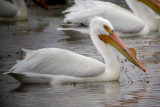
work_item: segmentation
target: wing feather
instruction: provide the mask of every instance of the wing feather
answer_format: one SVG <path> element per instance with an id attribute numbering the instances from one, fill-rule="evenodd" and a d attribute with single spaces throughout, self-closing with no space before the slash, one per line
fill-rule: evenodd
<path id="1" fill-rule="evenodd" d="M 47 48 L 45 49 L 41 49 L 33 51 L 26 55 L 25 59 L 18 63 L 10 69 L 10 72 L 18 73 L 25 72 L 29 72 L 45 74 L 56 75 L 62 75 L 78 77 L 91 77 L 101 75 L 105 70 L 105 64 L 102 63 L 94 59 L 84 56 L 78 54 L 65 50 L 54 48 Z"/>
<path id="2" fill-rule="evenodd" d="M 96 16 L 100 16 L 104 18 L 109 20 L 112 24 L 116 31 L 123 33 L 137 33 L 143 30 L 145 26 L 144 22 L 129 11 L 119 6 L 109 2 L 97 1 L 89 0 L 82 0 L 81 3 L 76 4 L 71 7 L 65 11 L 63 12 L 65 13 L 69 13 L 65 15 L 64 23 L 70 22 L 75 23 L 81 23 L 87 26 L 89 25 L 89 23 L 90 19 Z"/>

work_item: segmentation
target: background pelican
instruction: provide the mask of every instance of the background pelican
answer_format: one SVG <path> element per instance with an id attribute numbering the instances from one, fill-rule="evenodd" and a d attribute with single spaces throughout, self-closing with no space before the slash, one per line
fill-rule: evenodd
<path id="1" fill-rule="evenodd" d="M 20 21 L 27 20 L 27 8 L 25 4 L 24 0 L 11 0 L 10 2 L 7 0 L 0 0 L 0 11 L 1 9 L 0 14 L 0 21 Z M 48 9 L 47 5 L 45 4 L 43 0 L 33 0 L 33 1 L 41 6 L 42 6 L 46 9 Z"/>
<path id="2" fill-rule="evenodd" d="M 66 82 L 76 82 L 97 81 L 114 81 L 119 79 L 120 74 L 120 70 L 118 62 L 116 57 L 112 50 L 108 46 L 109 44 L 116 48 L 118 51 L 134 64 L 144 71 L 145 73 L 145 69 L 136 58 L 136 51 L 132 48 L 127 48 L 125 45 L 114 31 L 113 27 L 109 21 L 100 17 L 96 17 L 91 20 L 90 31 L 90 35 L 93 42 L 95 46 L 100 53 L 103 57 L 105 61 L 105 64 L 101 62 L 94 59 L 65 50 L 56 48 L 46 48 L 32 51 L 28 51 L 25 57 L 23 61 L 18 61 L 16 65 L 13 66 L 7 74 L 8 74 L 14 77 L 18 80 L 23 83 L 35 83 Z"/>
<path id="3" fill-rule="evenodd" d="M 63 12 L 63 13 L 67 13 L 65 16 L 64 23 L 70 23 L 78 24 L 77 26 L 79 26 L 79 24 L 83 24 L 83 25 L 88 26 L 89 24 L 89 20 L 94 16 L 100 16 L 104 18 L 110 20 L 113 25 L 116 31 L 120 34 L 140 35 L 145 35 L 149 33 L 151 31 L 157 31 L 158 29 L 158 20 L 156 17 L 156 16 L 152 10 L 144 4 L 142 4 L 148 2 L 148 0 L 147 0 L 142 3 L 136 0 L 126 0 L 126 2 L 131 9 L 132 9 L 134 13 L 131 12 L 115 4 L 108 2 L 99 1 L 87 0 L 75 0 L 75 5 L 74 5 Z M 63 28 L 58 28 L 58 30 L 61 30 L 65 32 L 69 35 L 73 35 L 69 32 L 72 31 L 70 30 L 78 32 L 80 31 L 76 28 L 75 27 L 65 28 L 61 27 Z M 153 5 L 149 7 L 158 9 L 158 10 L 155 11 L 160 14 L 159 10 L 156 6 Z M 83 32 L 87 32 L 81 30 L 81 33 L 84 34 Z M 151 2 L 148 3 L 151 4 Z M 84 28 L 87 29 L 87 28 L 88 27 Z"/>

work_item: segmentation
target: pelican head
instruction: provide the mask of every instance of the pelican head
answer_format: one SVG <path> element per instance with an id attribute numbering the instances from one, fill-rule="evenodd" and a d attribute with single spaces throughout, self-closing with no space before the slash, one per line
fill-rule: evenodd
<path id="1" fill-rule="evenodd" d="M 119 37 L 114 30 L 113 26 L 112 25 L 108 20 L 104 19 L 101 17 L 96 17 L 91 20 L 90 28 L 91 30 L 91 34 L 92 36 L 92 31 L 94 31 L 94 36 L 96 35 L 100 41 L 104 42 L 105 44 L 109 44 L 115 48 L 117 50 L 125 57 L 130 61 L 141 69 L 145 72 L 146 72 L 146 70 L 141 64 L 136 57 L 136 50 L 133 48 L 128 48 Z"/>

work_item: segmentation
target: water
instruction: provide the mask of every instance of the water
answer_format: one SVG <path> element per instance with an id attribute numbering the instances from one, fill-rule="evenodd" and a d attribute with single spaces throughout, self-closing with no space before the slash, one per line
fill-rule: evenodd
<path id="1" fill-rule="evenodd" d="M 32 7 L 29 8 L 29 17 L 28 22 L 7 23 L 0 23 L 0 106 L 3 107 L 64 107 L 95 107 L 118 106 L 160 106 L 160 47 L 160 35 L 156 32 L 150 35 L 133 37 L 122 37 L 123 41 L 127 44 L 127 46 L 135 48 L 137 51 L 137 57 L 147 70 L 146 74 L 129 62 L 115 50 L 114 51 L 118 56 L 118 58 L 121 70 L 121 76 L 119 81 L 113 82 L 105 82 L 85 83 L 81 83 L 73 84 L 71 83 L 53 86 L 45 85 L 22 85 L 12 77 L 2 74 L 3 72 L 7 72 L 16 62 L 17 59 L 21 59 L 22 57 L 20 49 L 23 48 L 34 49 L 45 48 L 49 48 L 53 47 L 66 49 L 84 55 L 94 58 L 103 62 L 103 59 L 97 51 L 93 45 L 90 39 L 72 39 L 70 38 L 62 32 L 55 29 L 61 24 L 63 19 L 63 14 L 59 13 L 67 7 L 53 6 L 50 12 L 47 12 L 43 10 Z"/>

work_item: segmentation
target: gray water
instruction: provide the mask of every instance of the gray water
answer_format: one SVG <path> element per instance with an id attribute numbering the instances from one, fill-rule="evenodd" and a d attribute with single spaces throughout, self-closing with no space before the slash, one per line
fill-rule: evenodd
<path id="1" fill-rule="evenodd" d="M 128 61 L 121 55 L 115 50 L 114 51 L 118 56 L 118 58 L 121 70 L 121 76 L 119 81 L 113 82 L 105 82 L 83 83 L 72 84 L 72 83 L 65 84 L 53 86 L 47 85 L 22 85 L 17 81 L 13 78 L 7 75 L 3 75 L 2 73 L 6 72 L 15 64 L 17 59 L 22 59 L 22 55 L 21 48 L 35 49 L 44 48 L 60 48 L 65 49 L 87 56 L 94 58 L 103 62 L 102 56 L 98 53 L 90 39 L 73 39 L 68 36 L 62 32 L 56 30 L 59 24 L 62 24 L 63 16 L 60 12 L 66 8 L 65 6 L 52 6 L 50 12 L 47 12 L 36 7 L 29 7 L 29 13 L 28 22 L 2 23 L 0 23 L 0 107 L 95 107 L 118 106 L 160 106 L 160 40 L 160 36 L 157 32 L 153 32 L 151 35 L 126 37 L 121 37 L 128 47 L 134 47 L 137 51 L 137 57 L 147 70 L 146 74 Z M 121 2 L 121 5 L 124 5 L 124 2 Z"/>

